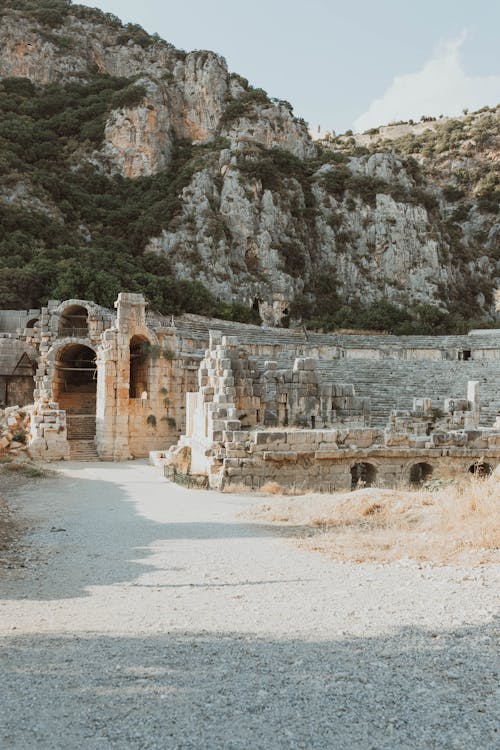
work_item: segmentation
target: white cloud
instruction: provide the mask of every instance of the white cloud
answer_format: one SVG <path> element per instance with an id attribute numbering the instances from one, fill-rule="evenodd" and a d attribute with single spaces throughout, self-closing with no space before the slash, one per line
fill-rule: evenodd
<path id="1" fill-rule="evenodd" d="M 460 114 L 464 108 L 477 109 L 486 105 L 496 105 L 500 100 L 500 75 L 484 76 L 470 76 L 464 71 L 460 57 L 461 48 L 466 38 L 465 30 L 458 38 L 442 41 L 431 59 L 427 61 L 418 72 L 395 77 L 382 97 L 373 101 L 367 111 L 357 118 L 353 127 L 358 132 L 393 121 L 413 119 L 418 121 L 422 115 L 436 116 L 440 114 L 453 116 Z"/>

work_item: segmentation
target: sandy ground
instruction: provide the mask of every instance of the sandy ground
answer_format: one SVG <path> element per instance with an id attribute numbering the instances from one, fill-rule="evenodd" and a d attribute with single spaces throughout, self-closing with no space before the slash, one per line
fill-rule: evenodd
<path id="1" fill-rule="evenodd" d="M 189 490 L 165 482 L 156 469 L 136 462 L 125 464 L 59 464 L 61 476 L 19 489 L 9 502 L 32 527 L 23 547 L 23 567 L 0 570 L 0 748 L 19 749 L 194 748 L 198 749 L 289 748 L 351 750 L 422 750 L 455 748 L 489 750 L 499 745 L 498 642 L 495 636 L 499 574 L 496 565 L 465 569 L 401 562 L 388 565 L 333 562 L 320 555 L 296 548 L 289 538 L 295 529 L 242 520 L 240 515 L 256 498 Z"/>

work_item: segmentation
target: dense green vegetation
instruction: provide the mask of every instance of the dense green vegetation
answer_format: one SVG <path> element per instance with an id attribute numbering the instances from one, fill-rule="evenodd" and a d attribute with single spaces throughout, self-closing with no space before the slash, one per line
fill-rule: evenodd
<path id="1" fill-rule="evenodd" d="M 360 154 L 360 150 L 367 154 L 391 149 L 401 156 L 407 158 L 407 168 L 416 163 L 413 157 L 418 156 L 422 162 L 424 171 L 438 182 L 441 164 L 461 154 L 468 155 L 468 149 L 472 149 L 473 155 L 483 154 L 483 158 L 474 160 L 471 168 L 460 168 L 453 171 L 456 184 L 443 185 L 443 196 L 450 202 L 474 198 L 480 213 L 497 215 L 500 209 L 500 170 L 497 160 L 488 155 L 489 150 L 498 148 L 497 142 L 500 123 L 500 116 L 498 109 L 486 107 L 472 114 L 464 113 L 464 117 L 459 119 L 444 119 L 435 130 L 430 129 L 418 134 L 409 133 L 394 140 L 377 139 L 368 147 L 356 147 L 354 139 L 340 136 L 332 140 L 339 156 Z M 380 132 L 378 128 L 367 130 L 367 134 L 375 135 Z M 431 117 L 421 117 L 422 121 L 436 121 Z M 348 181 L 349 175 L 345 174 L 343 179 Z"/>
<path id="2" fill-rule="evenodd" d="M 30 209 L 16 203 L 0 202 L 0 307 L 10 308 L 36 306 L 45 303 L 48 298 L 88 298 L 110 307 L 120 290 L 143 292 L 154 308 L 162 312 L 191 312 L 250 320 L 255 319 L 255 312 L 217 302 L 200 283 L 174 280 L 166 258 L 143 252 L 148 239 L 167 227 L 181 207 L 179 193 L 210 155 L 207 149 L 179 142 L 169 172 L 136 180 L 106 176 L 80 158 L 83 150 L 89 152 L 102 141 L 106 114 L 110 108 L 138 103 L 144 92 L 130 80 L 96 76 L 88 83 L 36 88 L 27 79 L 4 79 L 0 85 L 0 188 L 9 193 L 21 184 L 42 200 L 38 211 L 32 200 Z"/>
<path id="3" fill-rule="evenodd" d="M 22 12 L 23 16 L 27 16 L 46 28 L 48 33 L 64 24 L 70 15 L 83 20 L 105 23 L 108 27 L 121 32 L 117 39 L 117 43 L 124 44 L 130 41 L 144 48 L 150 46 L 159 38 L 155 35 L 150 35 L 140 26 L 136 24 L 123 24 L 118 17 L 113 14 L 104 12 L 99 9 L 80 5 L 73 5 L 71 0 L 0 0 L 0 14 L 8 10 L 16 10 Z M 52 40 L 59 44 L 61 38 L 54 35 Z"/>
<path id="4" fill-rule="evenodd" d="M 296 297 L 290 307 L 289 314 L 290 319 L 301 319 L 309 330 L 332 331 L 342 329 L 383 331 L 399 335 L 438 335 L 466 333 L 472 328 L 494 327 L 493 323 L 481 319 L 471 320 L 470 311 L 474 306 L 474 296 L 479 290 L 472 284 L 462 289 L 462 293 L 450 306 L 450 311 L 446 312 L 433 305 L 423 304 L 414 306 L 411 310 L 403 309 L 383 299 L 366 305 L 357 300 L 347 303 L 335 292 L 338 287 L 335 268 L 324 268 L 313 276 L 303 295 Z"/>
<path id="5" fill-rule="evenodd" d="M 348 158 L 388 150 L 388 141 L 357 147 L 354 138 L 334 140 L 333 148 L 318 148 L 317 157 L 305 162 L 286 150 L 247 143 L 234 152 L 242 186 L 256 209 L 263 191 L 273 191 L 273 201 L 292 217 L 289 227 L 273 240 L 280 268 L 292 277 L 306 279 L 304 294 L 296 299 L 289 311 L 290 320 L 302 318 L 308 327 L 317 329 L 354 328 L 386 330 L 398 333 L 452 333 L 471 328 L 470 311 L 476 307 L 478 293 L 490 304 L 493 283 L 468 267 L 484 250 L 488 231 L 482 227 L 473 235 L 465 236 L 459 223 L 468 221 L 479 210 L 486 224 L 499 210 L 500 174 L 493 159 L 472 160 L 439 180 L 439 166 L 464 147 L 486 154 L 495 147 L 499 114 L 488 110 L 481 116 L 443 122 L 439 130 L 406 136 L 391 144 L 415 184 L 411 187 L 351 171 Z M 153 308 L 166 313 L 188 311 L 258 323 L 257 311 L 219 302 L 198 282 L 176 281 L 167 258 L 144 252 L 149 240 L 164 230 L 199 230 L 208 241 L 225 243 L 229 254 L 233 237 L 217 200 L 222 181 L 218 166 L 221 149 L 228 148 L 229 142 L 221 137 L 203 146 L 178 141 L 168 170 L 157 175 L 133 180 L 108 175 L 92 162 L 92 154 L 102 143 L 106 118 L 112 109 L 140 104 L 146 92 L 135 80 L 96 75 L 82 82 L 40 87 L 23 78 L 0 80 L 0 197 L 0 296 L 0 307 L 37 307 L 51 298 L 82 297 L 110 307 L 120 290 L 144 292 Z M 413 307 L 409 312 L 383 301 L 368 305 L 339 298 L 334 268 L 318 272 L 318 218 L 321 214 L 331 229 L 332 246 L 338 252 L 355 252 L 360 235 L 346 212 L 365 211 L 362 228 L 369 226 L 369 206 L 373 207 L 379 194 L 427 209 L 429 237 L 444 238 L 439 250 L 441 260 L 456 262 L 464 283 L 438 288 L 439 300 L 448 307 L 448 314 L 433 306 Z M 145 49 L 159 41 L 134 24 L 123 25 L 117 17 L 99 10 L 71 4 L 70 0 L 0 0 L 0 16 L 11 8 L 34 20 L 40 35 L 64 52 L 71 49 L 68 16 L 104 24 L 114 32 L 108 36 L 110 44 L 135 44 Z M 209 167 L 215 184 L 201 231 L 183 209 L 181 194 L 196 172 Z M 232 73 L 244 92 L 227 100 L 221 130 L 234 125 L 239 117 L 254 117 L 263 106 L 274 106 L 263 89 L 253 89 L 246 80 Z M 194 271 L 206 271 L 196 244 L 188 240 L 184 253 Z M 259 267 L 250 254 L 246 266 L 232 267 L 237 271 L 259 275 Z M 186 54 L 169 48 L 172 61 Z M 161 79 L 171 82 L 173 73 L 167 69 Z M 499 257 L 496 249 L 488 247 L 488 255 Z M 376 242 L 372 240 L 367 252 L 376 251 Z M 449 204 L 444 212 L 441 195 Z"/>

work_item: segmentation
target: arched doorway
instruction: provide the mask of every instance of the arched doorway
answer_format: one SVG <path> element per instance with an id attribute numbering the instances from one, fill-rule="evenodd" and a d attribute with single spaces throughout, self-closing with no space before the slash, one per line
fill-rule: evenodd
<path id="1" fill-rule="evenodd" d="M 96 425 L 96 402 L 97 380 L 96 354 L 94 350 L 82 344 L 76 343 L 64 345 L 58 352 L 56 356 L 53 386 L 53 395 L 60 408 L 66 410 L 67 436 L 70 447 L 70 460 L 99 460 L 95 445 Z"/>
<path id="2" fill-rule="evenodd" d="M 486 478 L 491 475 L 493 471 L 493 467 L 489 464 L 485 462 L 481 461 L 477 461 L 469 467 L 468 472 L 472 474 L 478 478 Z"/>
<path id="3" fill-rule="evenodd" d="M 69 337 L 86 338 L 88 335 L 88 312 L 86 308 L 80 305 L 68 305 L 60 315 L 58 334 L 61 337 Z"/>
<path id="4" fill-rule="evenodd" d="M 432 475 L 433 471 L 433 467 L 428 463 L 424 462 L 420 462 L 415 464 L 411 466 L 409 476 L 410 485 L 416 487 L 420 486 L 426 482 Z"/>
<path id="5" fill-rule="evenodd" d="M 84 345 L 75 343 L 63 346 L 57 353 L 55 363 L 55 369 L 53 385 L 53 399 L 58 402 L 61 409 L 65 409 L 70 414 L 95 414 L 97 379 L 96 354 L 94 350 Z"/>
<path id="6" fill-rule="evenodd" d="M 376 483 L 377 475 L 377 469 L 373 464 L 362 462 L 360 462 L 353 465 L 350 470 L 351 476 L 351 491 L 363 487 L 368 487 L 372 486 Z"/>
<path id="7" fill-rule="evenodd" d="M 150 345 L 148 339 L 143 336 L 133 336 L 130 342 L 130 361 L 129 384 L 129 398 L 143 398 L 145 393 L 147 398 L 149 394 L 149 353 Z"/>

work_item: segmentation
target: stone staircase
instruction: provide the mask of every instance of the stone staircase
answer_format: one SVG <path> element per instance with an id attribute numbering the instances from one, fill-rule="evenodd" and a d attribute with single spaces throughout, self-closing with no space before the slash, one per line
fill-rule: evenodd
<path id="1" fill-rule="evenodd" d="M 95 390 L 89 391 L 84 388 L 67 393 L 61 393 L 58 398 L 59 407 L 65 410 L 67 414 L 84 415 L 95 415 L 96 407 L 96 399 Z"/>
<path id="2" fill-rule="evenodd" d="M 94 440 L 96 429 L 96 420 L 95 415 L 85 414 L 67 414 L 67 433 L 69 441 Z"/>
<path id="3" fill-rule="evenodd" d="M 481 423 L 486 426 L 492 425 L 500 409 L 500 361 L 469 361 L 465 362 L 441 361 L 407 361 L 347 359 L 349 360 L 320 361 L 318 365 L 320 379 L 354 384 L 357 396 L 371 396 L 371 425 L 381 427 L 385 425 L 391 409 L 411 409 L 414 397 L 431 397 L 435 407 L 442 407 L 445 397 L 466 398 L 468 380 L 480 381 Z"/>
<path id="4" fill-rule="evenodd" d="M 98 461 L 99 459 L 95 445 L 96 420 L 94 414 L 75 414 L 67 413 L 67 428 L 68 440 L 70 448 L 70 460 L 75 461 Z"/>
<path id="5" fill-rule="evenodd" d="M 94 440 L 76 440 L 68 442 L 70 446 L 69 461 L 100 461 L 95 445 Z"/>
<path id="6" fill-rule="evenodd" d="M 413 397 L 431 397 L 435 407 L 442 407 L 445 397 L 466 398 L 468 380 L 480 381 L 481 425 L 491 426 L 500 412 L 500 360 L 466 361 L 439 360 L 435 361 L 349 358 L 331 360 L 323 359 L 316 362 L 319 382 L 354 384 L 356 396 L 371 398 L 371 426 L 382 427 L 386 425 L 391 411 L 395 409 L 412 409 Z M 275 358 L 279 369 L 293 368 L 294 354 L 282 353 Z M 254 360 L 259 371 L 263 372 L 265 357 L 259 357 Z"/>

